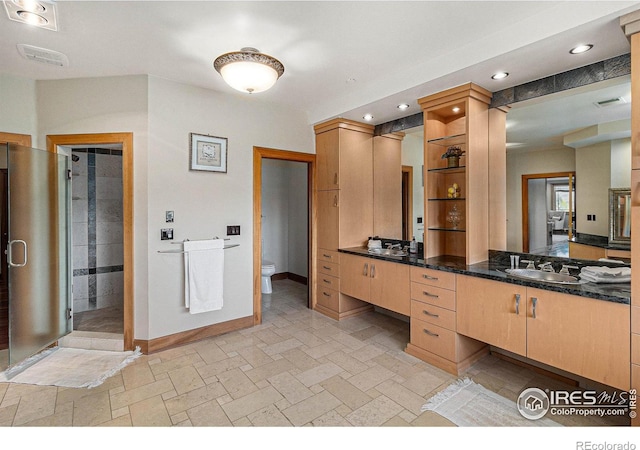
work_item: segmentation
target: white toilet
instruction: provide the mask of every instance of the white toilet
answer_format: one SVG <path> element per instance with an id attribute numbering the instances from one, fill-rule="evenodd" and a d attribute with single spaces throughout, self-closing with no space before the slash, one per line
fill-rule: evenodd
<path id="1" fill-rule="evenodd" d="M 261 273 L 261 292 L 264 294 L 272 294 L 272 287 L 271 276 L 275 274 L 276 266 L 275 268 L 275 263 L 267 260 L 262 260 Z"/>

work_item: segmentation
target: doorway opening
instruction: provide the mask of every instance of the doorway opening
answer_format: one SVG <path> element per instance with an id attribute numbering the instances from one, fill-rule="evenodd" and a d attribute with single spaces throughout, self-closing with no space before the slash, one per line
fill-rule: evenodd
<path id="1" fill-rule="evenodd" d="M 272 260 L 280 258 L 281 262 L 285 258 L 277 242 L 285 242 L 284 231 L 290 221 L 302 222 L 303 227 L 296 227 L 287 239 L 288 245 L 297 246 L 303 245 L 307 248 L 298 248 L 297 256 L 305 254 L 303 262 L 298 261 L 290 267 L 305 267 L 306 277 L 300 274 L 300 269 L 280 270 L 281 275 L 277 275 L 275 279 L 285 277 L 300 282 L 307 282 L 307 307 L 313 308 L 313 239 L 314 210 L 313 205 L 313 194 L 315 163 L 315 155 L 296 152 L 254 147 L 254 191 L 253 195 L 254 209 L 253 232 L 254 236 L 253 249 L 253 297 L 254 325 L 262 324 L 262 301 L 263 281 L 262 276 L 263 256 L 275 265 L 274 273 L 278 274 L 278 262 Z M 284 202 L 294 202 L 293 209 L 287 208 L 286 221 L 282 214 Z M 277 180 L 273 175 L 287 171 L 288 180 Z M 299 189 L 305 184 L 305 189 Z M 302 173 L 299 169 L 302 164 Z"/>
<path id="2" fill-rule="evenodd" d="M 48 151 L 68 153 L 72 158 L 72 237 L 74 252 L 74 332 L 81 332 L 83 337 L 90 337 L 92 333 L 107 333 L 121 340 L 123 350 L 133 350 L 133 146 L 133 133 L 106 133 L 101 134 L 53 135 L 47 137 Z"/>
<path id="3" fill-rule="evenodd" d="M 575 233 L 575 172 L 557 173 L 532 174 L 522 175 L 523 234 L 523 252 L 550 256 L 569 257 L 568 243 Z"/>

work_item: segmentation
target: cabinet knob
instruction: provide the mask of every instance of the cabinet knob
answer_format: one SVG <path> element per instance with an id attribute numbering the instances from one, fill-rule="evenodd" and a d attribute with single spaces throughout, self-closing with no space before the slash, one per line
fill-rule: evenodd
<path id="1" fill-rule="evenodd" d="M 532 316 L 534 320 L 536 317 L 536 311 L 538 299 L 536 297 L 532 297 Z"/>
<path id="2" fill-rule="evenodd" d="M 519 315 L 519 308 L 520 298 L 520 294 L 516 294 L 515 297 L 515 307 L 516 315 Z"/>

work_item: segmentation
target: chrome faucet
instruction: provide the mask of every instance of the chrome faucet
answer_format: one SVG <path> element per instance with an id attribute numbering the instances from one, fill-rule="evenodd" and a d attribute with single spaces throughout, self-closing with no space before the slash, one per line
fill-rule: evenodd
<path id="1" fill-rule="evenodd" d="M 397 249 L 401 249 L 402 247 L 403 246 L 399 243 L 393 244 L 386 243 L 388 249 L 392 249 L 396 248 Z"/>
<path id="2" fill-rule="evenodd" d="M 525 259 L 519 261 L 522 261 L 520 262 L 527 263 L 526 269 L 530 269 L 535 270 L 535 266 L 534 261 L 528 260 L 523 260 Z"/>
<path id="3" fill-rule="evenodd" d="M 555 273 L 555 271 L 553 267 L 551 262 L 543 262 L 538 265 L 538 268 L 543 271 L 547 272 L 551 272 Z"/>

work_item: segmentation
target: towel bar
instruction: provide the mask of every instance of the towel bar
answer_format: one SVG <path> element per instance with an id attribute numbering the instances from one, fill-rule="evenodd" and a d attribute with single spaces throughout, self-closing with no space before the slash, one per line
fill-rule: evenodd
<path id="1" fill-rule="evenodd" d="M 161 253 L 171 253 L 180 254 L 187 253 L 183 250 L 159 250 L 156 252 Z M 228 245 L 224 245 L 223 249 L 226 249 L 236 247 L 240 245 L 241 244 L 230 244 Z M 185 239 L 185 240 L 177 242 L 171 242 L 171 244 L 182 244 L 187 241 L 191 241 L 189 239 Z M 226 241 L 230 240 L 230 238 L 224 238 L 225 242 Z M 211 239 L 220 239 L 217 237 L 215 237 Z M 194 250 L 197 251 L 199 250 Z"/>

